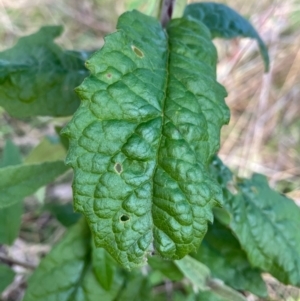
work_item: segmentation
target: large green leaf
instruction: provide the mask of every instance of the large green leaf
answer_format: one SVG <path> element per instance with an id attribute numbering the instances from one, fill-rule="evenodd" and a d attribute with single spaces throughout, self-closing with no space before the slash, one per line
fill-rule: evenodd
<path id="1" fill-rule="evenodd" d="M 104 47 L 90 59 L 86 63 L 92 74 L 77 90 L 82 100 L 80 107 L 64 131 L 70 137 L 70 147 L 66 163 L 74 167 L 74 202 L 76 210 L 85 214 L 95 238 L 96 245 L 107 249 L 112 256 L 125 267 L 130 268 L 144 263 L 148 254 L 155 251 L 165 258 L 179 259 L 197 248 L 207 230 L 207 220 L 212 220 L 211 208 L 222 201 L 221 189 L 211 178 L 207 170 L 209 160 L 219 147 L 220 127 L 229 120 L 229 111 L 223 100 L 226 93 L 223 87 L 217 83 L 215 78 L 216 60 L 216 51 L 210 40 L 210 33 L 202 23 L 185 19 L 174 19 L 169 23 L 166 34 L 158 21 L 133 10 L 122 15 L 119 20 L 116 33 L 106 37 Z"/>
<path id="2" fill-rule="evenodd" d="M 0 208 L 0 244 L 8 244 L 8 245 L 12 244 L 17 237 L 19 232 L 19 230 L 21 223 L 21 217 L 23 210 L 23 205 L 20 198 L 17 202 L 11 205 L 4 208 Z M 20 164 L 22 161 L 21 154 L 19 148 L 11 141 L 7 139 L 5 146 L 3 150 L 2 159 L 0 162 L 0 167 L 12 166 Z"/>
<path id="3" fill-rule="evenodd" d="M 0 169 L 0 209 L 15 204 L 21 200 L 25 197 L 32 194 L 39 188 L 53 181 L 57 177 L 65 172 L 68 168 L 65 166 L 63 161 L 55 161 L 38 164 L 26 165 L 18 165 L 5 167 Z"/>
<path id="4" fill-rule="evenodd" d="M 52 300 L 67 301 L 107 301 L 114 300 L 122 284 L 122 278 L 118 275 L 115 277 L 110 291 L 104 290 L 99 284 L 92 270 L 91 263 L 91 254 L 90 233 L 86 223 L 82 220 L 70 229 L 65 236 L 51 251 L 41 262 L 39 266 L 29 280 L 28 287 L 23 301 L 48 301 Z"/>
<path id="5" fill-rule="evenodd" d="M 265 71 L 267 72 L 269 69 L 269 57 L 267 48 L 263 41 L 257 32 L 254 28 L 249 21 L 244 18 L 235 11 L 229 7 L 224 4 L 211 2 L 204 2 L 200 3 L 195 3 L 188 5 L 185 9 L 184 16 L 190 16 L 197 19 L 202 21 L 210 30 L 213 37 L 221 37 L 231 39 L 239 36 L 252 38 L 257 40 L 260 50 L 262 56 L 265 64 Z"/>
<path id="6" fill-rule="evenodd" d="M 242 247 L 246 252 L 249 260 L 252 265 L 268 272 L 285 284 L 289 284 L 300 286 L 300 208 L 296 205 L 294 201 L 275 191 L 270 188 L 265 177 L 258 174 L 253 175 L 252 179 L 235 181 L 231 175 L 229 170 L 224 166 L 220 160 L 215 160 L 212 169 L 218 180 L 223 187 L 225 200 L 224 205 L 225 208 L 231 216 L 229 225 L 239 240 Z"/>
<path id="7" fill-rule="evenodd" d="M 64 116 L 73 114 L 79 104 L 78 98 L 74 92 L 74 88 L 89 74 L 84 66 L 84 61 L 88 55 L 87 53 L 70 51 L 63 51 L 60 47 L 53 43 L 53 39 L 60 35 L 62 31 L 62 27 L 56 26 L 48 26 L 40 29 L 37 33 L 21 38 L 14 47 L 0 53 L 0 106 L 3 106 L 12 116 L 21 117 L 40 115 L 53 116 Z"/>
<path id="8" fill-rule="evenodd" d="M 216 220 L 215 220 L 213 225 L 210 226 L 206 235 L 197 253 L 194 257 L 198 259 L 200 262 L 204 262 L 210 269 L 213 277 L 221 279 L 228 285 L 236 289 L 236 290 L 249 291 L 259 296 L 264 297 L 268 296 L 265 284 L 260 275 L 261 271 L 255 268 L 250 265 L 245 252 L 241 247 L 237 239 L 233 235 L 230 230 L 222 225 Z"/>

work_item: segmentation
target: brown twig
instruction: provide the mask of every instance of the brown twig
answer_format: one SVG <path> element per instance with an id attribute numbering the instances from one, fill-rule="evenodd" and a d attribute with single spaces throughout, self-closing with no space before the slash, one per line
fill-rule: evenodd
<path id="1" fill-rule="evenodd" d="M 164 28 L 166 25 L 170 20 L 172 16 L 173 11 L 175 4 L 175 0 L 163 0 L 161 5 L 160 18 L 161 23 Z"/>
<path id="2" fill-rule="evenodd" d="M 36 267 L 35 265 L 30 263 L 26 262 L 11 258 L 3 254 L 0 254 L 0 261 L 1 261 L 8 264 L 16 265 L 21 266 L 27 269 L 32 269 L 33 271 Z"/>

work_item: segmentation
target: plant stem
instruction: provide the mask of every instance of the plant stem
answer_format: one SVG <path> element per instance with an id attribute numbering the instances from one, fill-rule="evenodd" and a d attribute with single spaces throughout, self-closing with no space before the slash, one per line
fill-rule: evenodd
<path id="1" fill-rule="evenodd" d="M 165 27 L 167 23 L 168 23 L 172 16 L 174 5 L 175 7 L 175 1 L 177 0 L 161 0 L 160 12 L 160 16 L 159 18 L 161 23 L 163 27 Z"/>

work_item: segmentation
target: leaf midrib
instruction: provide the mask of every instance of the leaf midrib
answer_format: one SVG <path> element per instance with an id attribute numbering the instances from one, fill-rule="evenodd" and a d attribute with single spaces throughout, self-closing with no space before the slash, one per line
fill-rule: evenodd
<path id="1" fill-rule="evenodd" d="M 154 200 L 153 202 L 154 194 L 154 185 L 155 181 L 154 180 L 159 164 L 159 155 L 161 147 L 163 134 L 162 135 L 165 119 L 165 114 L 166 104 L 167 94 L 170 78 L 169 65 L 170 67 L 170 56 L 171 58 L 170 51 L 169 38 L 166 30 L 162 28 L 165 34 L 166 40 L 167 51 L 166 68 L 166 79 L 164 89 L 164 97 L 162 100 L 162 112 L 161 116 L 162 122 L 160 130 L 160 134 L 159 141 L 156 154 L 156 160 L 151 181 L 152 185 L 152 197 L 151 195 L 152 203 L 151 209 L 152 225 L 152 234 L 153 236 L 153 231 L 154 225 L 152 212 L 153 210 L 153 206 Z"/>

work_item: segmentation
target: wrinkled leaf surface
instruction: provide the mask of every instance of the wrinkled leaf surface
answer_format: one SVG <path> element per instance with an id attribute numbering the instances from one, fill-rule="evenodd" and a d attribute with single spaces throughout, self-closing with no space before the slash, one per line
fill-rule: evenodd
<path id="1" fill-rule="evenodd" d="M 148 254 L 154 252 L 165 258 L 172 259 L 179 259 L 197 248 L 207 229 L 207 220 L 213 220 L 211 208 L 222 201 L 221 190 L 211 178 L 207 170 L 209 160 L 219 148 L 220 127 L 230 119 L 228 109 L 224 102 L 226 93 L 223 87 L 216 82 L 216 51 L 210 40 L 210 33 L 203 24 L 196 21 L 181 19 L 172 20 L 167 29 L 167 34 L 158 21 L 133 10 L 122 15 L 118 21 L 117 32 L 106 37 L 104 47 L 89 59 L 86 64 L 92 74 L 77 90 L 82 100 L 81 105 L 64 131 L 70 138 L 70 148 L 66 162 L 74 168 L 74 197 L 75 209 L 85 214 L 95 238 L 96 245 L 107 249 L 112 256 L 127 269 L 145 263 Z"/>
<path id="2" fill-rule="evenodd" d="M 262 270 L 271 274 L 283 283 L 300 286 L 300 208 L 290 199 L 270 188 L 265 177 L 258 174 L 253 175 L 251 179 L 241 179 L 235 180 L 227 167 L 223 165 L 220 160 L 215 160 L 212 166 L 212 171 L 223 188 L 224 194 L 224 206 L 231 216 L 230 227 L 237 237 L 242 247 L 246 252 L 249 260 L 252 265 Z"/>
<path id="3" fill-rule="evenodd" d="M 268 296 L 265 284 L 261 277 L 261 271 L 251 266 L 248 260 L 245 252 L 241 247 L 237 239 L 233 235 L 229 229 L 222 225 L 216 220 L 215 220 L 213 225 L 210 225 L 208 231 L 195 256 L 200 262 L 204 262 L 210 269 L 213 277 L 223 280 L 228 285 L 237 290 L 245 291 L 249 291 L 259 296 L 264 297 Z"/>

